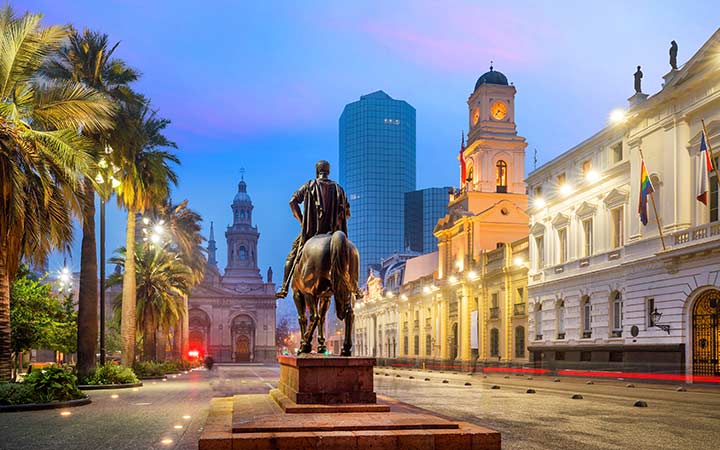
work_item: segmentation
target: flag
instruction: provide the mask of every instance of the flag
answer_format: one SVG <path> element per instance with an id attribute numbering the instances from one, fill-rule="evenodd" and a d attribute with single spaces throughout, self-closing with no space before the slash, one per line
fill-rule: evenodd
<path id="1" fill-rule="evenodd" d="M 639 206 L 638 211 L 642 224 L 647 226 L 648 220 L 648 210 L 647 205 L 648 199 L 648 195 L 654 192 L 654 188 L 650 179 L 643 159 L 641 159 L 640 188 Z"/>
<path id="2" fill-rule="evenodd" d="M 707 148 L 704 132 L 701 132 L 700 153 L 697 186 L 697 194 L 696 199 L 707 206 L 708 202 L 709 174 L 713 169 L 712 160 Z"/>
<path id="3" fill-rule="evenodd" d="M 460 185 L 461 189 L 466 182 L 466 164 L 464 156 L 465 144 L 464 135 L 463 131 L 460 150 L 459 155 L 461 175 Z"/>

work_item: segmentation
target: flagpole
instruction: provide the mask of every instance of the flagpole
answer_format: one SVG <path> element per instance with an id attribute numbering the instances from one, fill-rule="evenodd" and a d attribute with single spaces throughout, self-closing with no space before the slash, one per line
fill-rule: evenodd
<path id="1" fill-rule="evenodd" d="M 720 185 L 720 173 L 716 163 L 713 159 L 713 153 L 706 127 L 703 119 L 701 119 L 701 123 L 703 128 L 704 137 L 708 152 L 709 152 L 710 157 L 717 179 L 719 187 Z M 710 189 L 709 185 L 707 189 Z M 708 197 L 709 195 L 711 193 L 708 193 Z M 718 192 L 720 193 L 720 189 Z M 709 198 L 708 201 L 709 203 Z"/>
<path id="2" fill-rule="evenodd" d="M 655 216 L 658 229 L 660 237 L 663 250 L 666 250 L 666 247 L 664 239 L 664 235 L 662 231 L 662 228 L 659 215 L 658 216 L 656 205 L 654 198 L 654 190 L 649 194 Z M 639 147 L 639 151 L 641 156 L 641 162 L 645 161 L 644 160 L 644 156 L 641 147 Z M 649 173 L 648 176 L 649 179 Z"/>

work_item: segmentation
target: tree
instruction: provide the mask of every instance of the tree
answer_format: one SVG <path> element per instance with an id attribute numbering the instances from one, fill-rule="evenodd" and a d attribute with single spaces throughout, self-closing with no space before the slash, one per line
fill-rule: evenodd
<path id="1" fill-rule="evenodd" d="M 87 139 L 77 133 L 80 127 L 90 132 L 110 128 L 114 107 L 94 89 L 77 82 L 56 82 L 40 79 L 38 71 L 45 59 L 57 51 L 67 37 L 67 28 L 59 26 L 40 27 L 40 15 L 27 13 L 17 18 L 9 6 L 0 11 L 0 381 L 10 379 L 11 370 L 10 284 L 21 260 L 42 264 L 51 250 L 66 247 L 72 239 L 72 210 L 78 211 L 78 188 L 81 174 L 86 172 L 92 163 Z"/>
<path id="2" fill-rule="evenodd" d="M 111 141 L 116 151 L 113 155 L 120 170 L 119 178 L 121 182 L 117 194 L 118 201 L 127 211 L 126 249 L 127 259 L 123 275 L 122 292 L 121 333 L 123 341 L 122 364 L 130 368 L 135 360 L 136 318 L 136 287 L 135 250 L 137 214 L 166 201 L 169 196 L 170 186 L 177 184 L 177 175 L 170 166 L 170 163 L 180 164 L 178 159 L 174 154 L 158 149 L 165 147 L 177 148 L 176 144 L 165 137 L 162 133 L 170 122 L 157 116 L 156 112 L 150 109 L 148 101 L 138 95 L 139 101 L 124 104 L 119 115 L 118 126 L 111 135 Z"/>
<path id="3" fill-rule="evenodd" d="M 167 334 L 170 327 L 179 321 L 185 313 L 184 308 L 184 300 L 188 297 L 192 279 L 192 273 L 190 269 L 182 260 L 179 255 L 166 246 L 147 243 L 136 246 L 135 257 L 135 265 L 137 284 L 137 305 L 136 328 L 142 330 L 143 342 L 143 359 L 147 361 L 157 361 L 157 332 Z M 127 255 L 124 249 L 119 249 L 116 256 L 110 259 L 112 263 L 127 267 Z M 114 285 L 123 282 L 124 278 L 121 274 L 114 274 L 110 277 L 109 284 Z M 115 303 L 115 310 L 121 309 L 124 298 L 120 297 Z"/>
<path id="4" fill-rule="evenodd" d="M 21 368 L 22 353 L 34 348 L 45 348 L 66 353 L 71 353 L 75 351 L 77 329 L 76 318 L 72 296 L 61 298 L 54 296 L 50 284 L 44 283 L 27 270 L 26 266 L 21 266 L 11 285 L 10 294 L 11 299 L 10 318 L 12 329 L 12 349 L 15 359 L 17 369 Z"/>
<path id="5" fill-rule="evenodd" d="M 203 244 L 206 240 L 201 234 L 201 225 L 202 219 L 200 215 L 188 207 L 188 200 L 184 200 L 178 204 L 174 204 L 169 198 L 165 205 L 147 214 L 153 223 L 163 222 L 167 227 L 170 239 L 168 246 L 171 250 L 178 254 L 185 265 L 191 270 L 192 276 L 190 289 L 202 281 L 207 263 L 206 250 Z M 176 355 L 182 358 L 187 349 L 186 335 L 189 327 L 188 320 L 187 301 L 184 301 L 184 314 L 182 320 L 172 325 L 173 331 L 173 349 Z M 161 348 L 166 339 L 164 335 L 159 344 Z"/>
<path id="6" fill-rule="evenodd" d="M 125 62 L 112 56 L 120 42 L 110 47 L 108 35 L 84 29 L 83 34 L 72 28 L 67 42 L 42 68 L 43 75 L 54 80 L 78 82 L 95 89 L 110 101 L 117 104 L 134 100 L 127 85 L 139 77 L 138 72 L 127 66 Z M 83 180 L 81 265 L 78 298 L 78 326 L 82 332 L 78 334 L 78 355 L 77 368 L 79 377 L 83 379 L 95 368 L 98 339 L 98 275 L 97 246 L 95 230 L 95 193 L 96 189 L 106 200 L 110 193 L 107 186 L 96 186 L 97 167 L 92 167 Z M 102 132 L 84 132 L 92 142 L 92 154 L 94 162 L 99 162 L 104 155 L 103 150 L 107 141 Z"/>

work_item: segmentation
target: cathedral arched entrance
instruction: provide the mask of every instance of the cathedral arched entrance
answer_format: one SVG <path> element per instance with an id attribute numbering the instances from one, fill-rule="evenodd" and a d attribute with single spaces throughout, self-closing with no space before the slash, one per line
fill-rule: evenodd
<path id="1" fill-rule="evenodd" d="M 709 289 L 700 293 L 693 304 L 691 312 L 692 346 L 692 376 L 720 376 L 720 289 Z"/>
<path id="2" fill-rule="evenodd" d="M 189 350 L 197 350 L 203 356 L 207 355 L 208 353 L 210 330 L 210 318 L 206 312 L 198 308 L 192 308 L 188 311 L 189 331 Z"/>
<path id="3" fill-rule="evenodd" d="M 255 326 L 255 321 L 248 315 L 244 314 L 240 314 L 233 319 L 231 323 L 231 328 L 233 347 L 233 353 L 232 358 L 234 362 L 250 362 L 254 360 Z"/>

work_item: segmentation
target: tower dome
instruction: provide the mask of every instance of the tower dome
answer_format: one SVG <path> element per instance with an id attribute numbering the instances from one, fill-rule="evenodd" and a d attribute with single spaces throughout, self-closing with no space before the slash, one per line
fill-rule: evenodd
<path id="1" fill-rule="evenodd" d="M 509 85 L 507 77 L 501 72 L 493 70 L 493 66 L 491 64 L 490 70 L 479 77 L 475 85 L 475 90 L 477 90 L 481 85 L 486 84 Z"/>
<path id="2" fill-rule="evenodd" d="M 251 203 L 251 199 L 247 192 L 247 184 L 242 179 L 238 185 L 238 191 L 234 199 L 234 203 Z"/>

